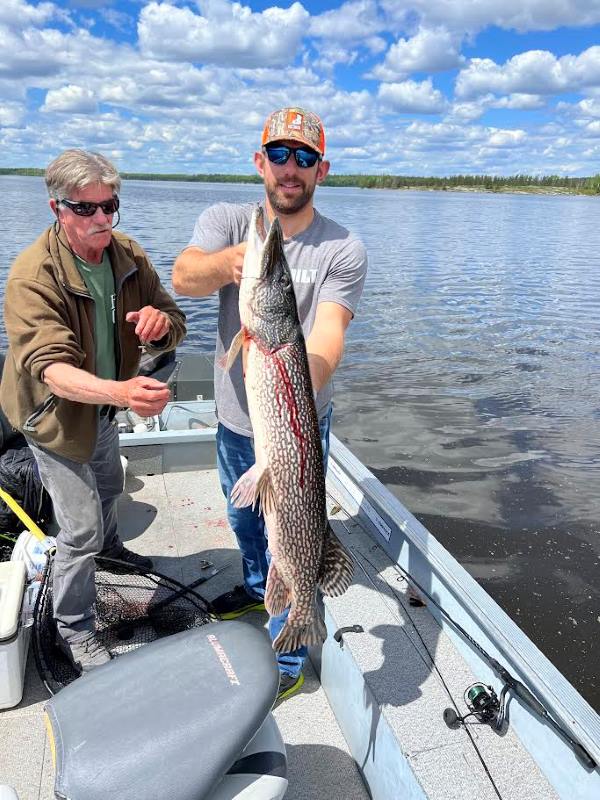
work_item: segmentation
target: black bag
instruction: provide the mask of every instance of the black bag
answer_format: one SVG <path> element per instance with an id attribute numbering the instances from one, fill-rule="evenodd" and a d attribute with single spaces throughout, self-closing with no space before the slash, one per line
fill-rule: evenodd
<path id="1" fill-rule="evenodd" d="M 33 453 L 25 442 L 19 447 L 8 449 L 0 455 L 0 487 L 16 501 L 38 525 L 43 526 L 52 519 L 52 503 L 50 497 L 42 485 Z M 0 532 L 9 533 L 17 533 L 27 528 L 0 497 Z"/>
<path id="2" fill-rule="evenodd" d="M 14 429 L 0 406 L 0 453 L 4 453 L 9 446 L 21 447 L 25 443 L 25 439 L 20 432 Z M 0 353 L 0 377 L 2 374 L 5 358 L 4 354 Z"/>

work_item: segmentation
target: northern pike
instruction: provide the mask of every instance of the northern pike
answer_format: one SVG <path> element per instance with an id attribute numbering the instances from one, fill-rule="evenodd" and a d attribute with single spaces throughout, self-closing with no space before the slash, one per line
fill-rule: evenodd
<path id="1" fill-rule="evenodd" d="M 244 377 L 257 461 L 232 488 L 231 501 L 238 508 L 258 503 L 265 521 L 271 558 L 264 601 L 269 614 L 275 617 L 290 607 L 286 623 L 273 643 L 273 649 L 279 652 L 292 652 L 302 645 L 318 644 L 326 639 L 326 627 L 317 606 L 317 587 L 326 595 L 338 596 L 350 586 L 353 572 L 352 558 L 333 533 L 327 517 L 323 455 L 305 342 L 299 319 L 291 273 L 284 254 L 282 233 L 279 220 L 275 217 L 266 236 L 261 206 L 253 211 L 243 265 L 239 296 L 241 329 L 232 342 L 227 359 L 227 369 L 243 349 Z"/>

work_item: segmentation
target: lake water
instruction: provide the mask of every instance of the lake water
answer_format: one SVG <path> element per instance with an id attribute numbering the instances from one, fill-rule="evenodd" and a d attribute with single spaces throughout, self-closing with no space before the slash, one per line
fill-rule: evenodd
<path id="1" fill-rule="evenodd" d="M 353 229 L 367 244 L 371 267 L 360 311 L 349 330 L 345 357 L 337 375 L 334 431 L 407 506 L 495 598 L 596 709 L 600 712 L 600 535 L 600 284 L 597 263 L 600 246 L 600 204 L 597 198 L 319 188 L 316 203 L 320 211 Z M 123 185 L 121 228 L 141 241 L 168 288 L 174 256 L 189 240 L 197 213 L 216 201 L 251 201 L 261 197 L 261 186 L 128 181 Z M 5 222 L 0 233 L 0 277 L 3 283 L 11 261 L 50 221 L 43 181 L 35 178 L 0 177 Z M 216 327 L 216 298 L 179 301 L 188 315 L 190 334 L 183 350 L 212 350 Z"/>

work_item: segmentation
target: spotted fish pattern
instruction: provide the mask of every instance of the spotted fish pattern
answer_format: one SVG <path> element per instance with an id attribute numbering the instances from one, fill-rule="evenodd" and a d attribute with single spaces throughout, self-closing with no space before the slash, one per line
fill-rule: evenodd
<path id="1" fill-rule="evenodd" d="M 265 519 L 271 560 L 264 603 L 270 615 L 278 615 L 290 606 L 287 622 L 272 645 L 277 652 L 291 652 L 301 646 L 318 644 L 326 638 L 326 628 L 317 606 L 317 588 L 331 596 L 343 593 L 352 581 L 353 559 L 335 536 L 328 522 L 322 448 L 305 343 L 298 316 L 292 280 L 283 249 L 283 238 L 278 220 L 274 220 L 265 238 L 261 210 L 258 206 L 252 217 L 240 288 L 240 315 L 242 327 L 229 353 L 229 365 L 242 348 L 244 359 L 244 378 L 255 441 L 256 463 L 238 482 L 232 492 L 232 502 L 240 507 L 258 502 Z"/>

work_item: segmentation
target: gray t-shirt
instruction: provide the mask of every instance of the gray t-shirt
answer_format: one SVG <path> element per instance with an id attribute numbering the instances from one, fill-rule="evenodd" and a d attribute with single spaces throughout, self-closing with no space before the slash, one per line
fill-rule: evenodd
<path id="1" fill-rule="evenodd" d="M 305 338 L 312 331 L 318 302 L 336 302 L 355 314 L 362 291 L 367 269 L 367 255 L 363 244 L 345 228 L 315 211 L 313 221 L 307 229 L 284 242 L 284 250 L 292 275 L 299 315 Z M 252 430 L 249 418 L 240 357 L 237 358 L 229 373 L 225 373 L 219 363 L 240 328 L 238 286 L 232 283 L 221 288 L 219 294 L 219 310 L 215 365 L 215 392 L 218 419 L 227 428 L 239 434 L 251 436 Z M 207 252 L 216 252 L 246 240 L 252 212 L 256 204 L 249 203 L 242 205 L 220 203 L 207 208 L 197 219 L 189 246 L 196 246 Z M 318 392 L 316 404 L 319 417 L 324 414 L 332 398 L 333 388 L 331 381 Z"/>

